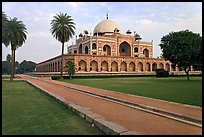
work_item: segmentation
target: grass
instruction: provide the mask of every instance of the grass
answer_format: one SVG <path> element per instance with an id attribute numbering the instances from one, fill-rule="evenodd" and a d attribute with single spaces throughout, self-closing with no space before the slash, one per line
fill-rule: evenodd
<path id="1" fill-rule="evenodd" d="M 76 113 L 70 110 L 63 105 L 56 101 L 52 98 L 48 96 L 44 93 L 38 90 L 24 81 L 12 81 L 14 82 L 6 81 L 2 81 L 2 134 L 5 135 L 98 135 L 105 134 L 95 127 L 92 127 L 90 123 L 86 122 L 83 118 L 79 117 Z"/>
<path id="2" fill-rule="evenodd" d="M 136 95 L 143 96 L 151 98 L 159 99 L 174 102 L 198 106 L 202 106 L 202 77 L 190 77 L 189 81 L 186 80 L 186 77 L 171 77 L 167 78 L 145 77 L 135 77 L 133 78 L 105 78 L 83 79 L 74 79 L 70 80 L 66 79 L 60 80 L 61 81 L 82 85 L 89 86 L 97 88 L 111 90 L 113 91 L 126 93 Z"/>
<path id="3" fill-rule="evenodd" d="M 2 79 L 4 80 L 8 79 L 9 80 L 10 79 L 10 75 L 2 75 Z M 20 78 L 20 77 L 15 75 L 14 78 Z"/>

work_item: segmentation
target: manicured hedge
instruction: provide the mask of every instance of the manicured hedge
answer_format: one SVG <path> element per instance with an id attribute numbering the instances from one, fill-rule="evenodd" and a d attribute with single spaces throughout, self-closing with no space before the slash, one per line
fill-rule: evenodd
<path id="1" fill-rule="evenodd" d="M 169 77 L 169 72 L 163 69 L 158 69 L 154 72 L 156 72 L 156 77 Z"/>
<path id="2" fill-rule="evenodd" d="M 84 78 L 82 79 L 87 78 L 115 78 L 130 77 L 145 77 L 156 76 L 154 75 L 100 75 L 96 76 L 72 76 L 73 79 L 77 79 Z M 69 79 L 69 76 L 63 76 L 63 79 Z"/>
<path id="3" fill-rule="evenodd" d="M 119 78 L 134 77 L 155 77 L 155 75 L 106 75 L 90 76 L 86 75 L 88 76 L 72 76 L 72 79 L 84 79 L 88 78 L 86 79 L 91 78 Z M 157 70 L 156 71 L 156 77 L 184 77 L 187 75 L 169 75 L 169 72 L 162 69 L 163 70 L 159 69 Z M 52 80 L 56 80 L 60 79 L 60 76 L 52 76 L 52 78 L 51 76 Z M 69 76 L 63 76 L 63 79 L 69 79 Z M 202 76 L 202 74 L 197 75 L 195 74 L 193 75 L 189 75 L 192 76 Z"/>
<path id="4" fill-rule="evenodd" d="M 57 80 L 60 79 L 60 76 L 51 76 L 52 81 L 53 80 Z"/>

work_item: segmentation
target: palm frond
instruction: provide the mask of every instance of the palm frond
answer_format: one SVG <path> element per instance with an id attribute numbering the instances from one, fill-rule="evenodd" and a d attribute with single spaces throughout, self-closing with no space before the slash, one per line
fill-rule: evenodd
<path id="1" fill-rule="evenodd" d="M 52 18 L 54 18 L 55 19 L 51 20 L 51 30 L 50 28 L 51 33 L 55 39 L 56 38 L 59 41 L 64 43 L 65 42 L 69 41 L 73 36 L 75 33 L 74 31 L 75 27 L 75 23 L 74 23 L 72 18 L 70 18 L 72 17 L 66 14 L 68 13 L 62 14 L 64 13 L 60 13 L 58 16 L 58 14 Z"/>
<path id="2" fill-rule="evenodd" d="M 3 29 L 2 30 L 2 43 L 6 46 L 11 45 L 9 44 L 14 45 L 17 47 L 22 46 L 25 41 L 27 37 L 26 35 L 27 31 L 25 30 L 27 30 L 25 26 L 22 21 L 18 21 L 16 17 L 12 19 L 10 17 L 8 20 L 5 24 Z"/>

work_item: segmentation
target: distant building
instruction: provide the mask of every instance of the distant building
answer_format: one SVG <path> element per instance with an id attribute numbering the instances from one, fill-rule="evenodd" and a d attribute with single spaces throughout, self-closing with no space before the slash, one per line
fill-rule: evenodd
<path id="1" fill-rule="evenodd" d="M 67 54 L 64 55 L 64 67 L 69 60 L 75 62 L 76 69 L 76 73 L 88 72 L 91 73 L 136 73 L 154 73 L 155 69 L 161 68 L 166 70 L 170 72 L 178 71 L 178 67 L 172 67 L 170 61 L 166 61 L 160 58 L 153 58 L 153 41 L 149 42 L 145 41 L 141 41 L 140 35 L 134 32 L 133 35 L 130 30 L 127 30 L 126 34 L 121 34 L 120 27 L 117 23 L 107 18 L 103 20 L 95 26 L 92 36 L 88 34 L 87 30 L 79 34 L 79 38 L 76 37 L 76 43 L 71 45 L 67 49 Z M 61 55 L 50 59 L 37 64 L 36 71 L 41 72 L 60 72 Z"/>

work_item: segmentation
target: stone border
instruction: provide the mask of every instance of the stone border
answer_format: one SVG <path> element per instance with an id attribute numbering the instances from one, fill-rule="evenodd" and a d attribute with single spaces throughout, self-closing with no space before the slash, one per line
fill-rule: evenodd
<path id="1" fill-rule="evenodd" d="M 84 119 L 88 122 L 93 126 L 95 126 L 105 133 L 105 134 L 110 135 L 141 135 L 141 134 L 134 131 L 130 131 L 124 127 L 118 124 L 116 124 L 112 122 L 108 121 L 102 116 L 96 113 L 91 112 L 89 107 L 82 107 L 71 102 L 66 100 L 66 99 L 57 95 L 53 93 L 51 93 L 44 89 L 33 83 L 28 80 L 25 81 L 39 90 L 44 92 L 45 93 L 49 96 L 55 99 L 70 109 L 75 112 Z"/>

